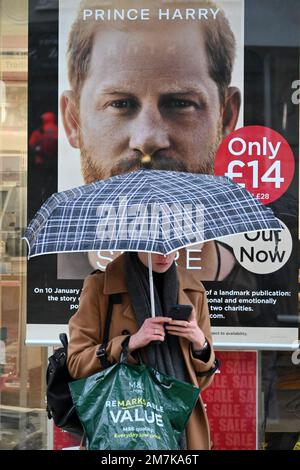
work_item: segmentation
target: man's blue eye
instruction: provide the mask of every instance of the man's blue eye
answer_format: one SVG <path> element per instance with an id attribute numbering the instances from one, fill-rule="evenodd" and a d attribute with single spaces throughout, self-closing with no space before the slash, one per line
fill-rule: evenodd
<path id="1" fill-rule="evenodd" d="M 116 109 L 121 109 L 127 110 L 129 111 L 134 110 L 138 107 L 138 103 L 136 100 L 132 99 L 118 99 L 120 100 L 115 100 L 110 103 L 110 106 Z"/>
<path id="2" fill-rule="evenodd" d="M 166 102 L 166 106 L 170 107 L 171 108 L 188 108 L 197 106 L 195 104 L 195 103 L 189 100 L 181 99 L 177 98 L 179 99 L 171 99 Z"/>
<path id="3" fill-rule="evenodd" d="M 129 100 L 116 100 L 111 103 L 111 106 L 115 108 L 125 108 L 130 107 L 131 104 Z"/>
<path id="4" fill-rule="evenodd" d="M 190 101 L 184 100 L 175 100 L 174 105 L 181 107 L 185 107 L 192 106 L 192 103 Z"/>

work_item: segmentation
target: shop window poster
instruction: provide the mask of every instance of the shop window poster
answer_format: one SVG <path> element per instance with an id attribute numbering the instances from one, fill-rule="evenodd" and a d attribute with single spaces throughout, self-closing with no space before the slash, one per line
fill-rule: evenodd
<path id="1" fill-rule="evenodd" d="M 205 287 L 208 299 L 215 347 L 234 349 L 294 348 L 298 337 L 298 264 L 297 253 L 298 231 L 298 107 L 299 103 L 297 1 L 280 2 L 275 9 L 271 1 L 228 0 L 218 1 L 131 1 L 115 2 L 60 0 L 57 8 L 41 9 L 38 1 L 30 2 L 29 47 L 28 220 L 51 194 L 142 167 L 140 153 L 151 153 L 153 168 L 225 175 L 240 184 L 273 210 L 282 227 L 281 233 L 266 231 L 219 239 L 178 251 L 176 262 L 192 270 Z M 64 253 L 33 258 L 28 261 L 27 343 L 56 344 L 59 332 L 67 331 L 68 320 L 76 311 L 84 278 L 95 269 L 105 270 L 106 266 L 119 253 L 107 252 Z"/>

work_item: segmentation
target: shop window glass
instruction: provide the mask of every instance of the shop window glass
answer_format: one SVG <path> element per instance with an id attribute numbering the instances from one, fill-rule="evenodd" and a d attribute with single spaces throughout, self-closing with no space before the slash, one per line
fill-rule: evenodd
<path id="1" fill-rule="evenodd" d="M 45 385 L 44 381 L 46 357 L 45 347 L 25 347 L 25 316 L 26 260 L 24 256 L 21 235 L 26 224 L 27 174 L 27 101 L 28 85 L 27 81 L 28 37 L 28 1 L 4 0 L 0 3 L 0 38 L 1 60 L 0 93 L 0 265 L 0 449 L 47 449 L 47 422 L 44 399 L 45 393 Z"/>

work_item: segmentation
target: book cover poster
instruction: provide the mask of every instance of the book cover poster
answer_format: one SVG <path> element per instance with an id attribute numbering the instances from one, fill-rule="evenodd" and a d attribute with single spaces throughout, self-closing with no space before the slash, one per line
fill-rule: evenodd
<path id="1" fill-rule="evenodd" d="M 297 79 L 299 54 L 296 18 L 297 2 L 280 3 L 275 10 L 270 2 L 231 0 L 216 1 L 82 1 L 60 0 L 57 8 L 42 9 L 39 1 L 30 2 L 29 47 L 29 164 L 28 172 L 29 220 L 50 194 L 140 168 L 140 155 L 150 154 L 154 168 L 225 175 L 244 186 L 265 204 L 272 208 L 283 229 L 279 237 L 268 231 L 221 239 L 178 251 L 176 262 L 192 270 L 206 287 L 215 345 L 227 348 L 292 348 L 298 336 L 297 277 L 298 204 L 297 181 L 299 83 Z M 106 266 L 119 253 L 107 252 L 54 254 L 31 259 L 28 263 L 28 298 L 27 341 L 33 343 L 53 344 L 58 341 L 58 333 L 67 330 L 68 320 L 77 309 L 83 280 L 94 269 L 105 270 Z M 265 18 L 267 26 L 262 26 L 261 18 Z"/>

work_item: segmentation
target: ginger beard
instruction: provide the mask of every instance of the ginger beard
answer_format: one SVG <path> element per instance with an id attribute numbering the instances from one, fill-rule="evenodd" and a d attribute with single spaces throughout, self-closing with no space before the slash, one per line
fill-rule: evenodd
<path id="1" fill-rule="evenodd" d="M 81 168 L 84 181 L 87 184 L 113 176 L 125 173 L 139 170 L 145 167 L 141 160 L 143 155 L 136 153 L 130 157 L 121 159 L 109 168 L 97 162 L 97 164 L 93 161 L 92 156 L 85 146 L 82 132 L 80 126 L 79 137 L 79 141 L 81 161 Z M 215 142 L 209 146 L 208 151 L 206 156 L 199 154 L 198 164 L 186 165 L 183 156 L 182 161 L 177 158 L 171 157 L 165 157 L 159 153 L 152 155 L 151 162 L 147 164 L 147 169 L 178 171 L 205 174 L 214 174 L 214 162 L 217 149 L 220 144 L 223 137 L 221 118 L 220 118 Z"/>

